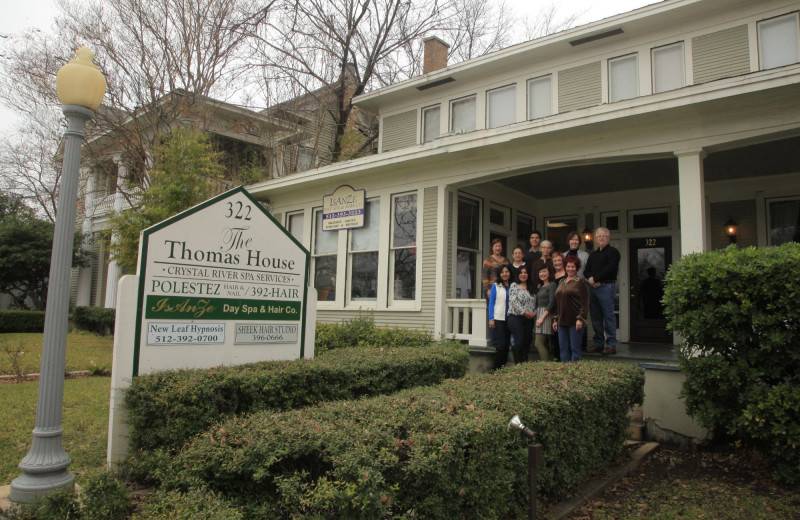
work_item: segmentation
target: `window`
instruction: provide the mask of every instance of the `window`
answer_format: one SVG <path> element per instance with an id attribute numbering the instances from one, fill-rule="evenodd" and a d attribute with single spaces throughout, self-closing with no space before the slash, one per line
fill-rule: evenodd
<path id="1" fill-rule="evenodd" d="M 480 287 L 480 283 L 476 283 L 476 275 L 477 258 L 480 248 L 480 232 L 481 212 L 480 201 L 460 195 L 458 199 L 457 230 L 457 252 L 456 275 L 456 298 L 476 298 L 476 287 Z"/>
<path id="2" fill-rule="evenodd" d="M 565 251 L 569 249 L 569 246 L 567 238 L 570 232 L 574 231 L 578 231 L 577 224 L 578 220 L 577 216 L 565 216 L 561 217 L 551 217 L 545 218 L 546 234 L 546 239 L 552 243 L 553 247 L 553 251 Z"/>
<path id="3" fill-rule="evenodd" d="M 507 125 L 516 122 L 516 89 L 515 85 L 505 87 L 487 91 L 487 128 L 494 128 Z"/>
<path id="4" fill-rule="evenodd" d="M 391 292 L 393 301 L 406 300 L 414 300 L 416 293 L 417 247 L 416 235 L 417 231 L 417 194 L 405 194 L 392 197 L 392 224 L 390 268 Z"/>
<path id="5" fill-rule="evenodd" d="M 800 62 L 800 47 L 798 35 L 798 13 L 789 15 L 762 21 L 758 23 L 759 58 L 762 69 L 768 69 Z"/>
<path id="6" fill-rule="evenodd" d="M 475 95 L 452 101 L 450 106 L 451 112 L 451 132 L 456 133 L 470 132 L 475 130 L 476 122 L 476 98 Z"/>
<path id="7" fill-rule="evenodd" d="M 518 212 L 517 215 L 517 226 L 516 231 L 517 245 L 522 246 L 525 252 L 529 247 L 529 238 L 534 229 L 534 217 Z M 508 252 L 510 257 L 510 252 Z"/>
<path id="8" fill-rule="evenodd" d="M 685 83 L 684 62 L 684 52 L 682 43 L 679 43 L 652 49 L 652 72 L 653 92 L 658 93 L 683 87 Z"/>
<path id="9" fill-rule="evenodd" d="M 314 284 L 317 291 L 317 301 L 336 301 L 336 281 L 338 238 L 338 231 L 322 231 L 322 210 L 315 210 L 314 243 L 312 251 Z"/>
<path id="10" fill-rule="evenodd" d="M 305 171 L 309 169 L 313 166 L 314 154 L 313 150 L 306 148 L 299 148 L 297 158 L 297 166 L 296 171 L 299 172 Z"/>
<path id="11" fill-rule="evenodd" d="M 287 216 L 287 229 L 289 232 L 298 242 L 303 243 L 303 237 L 304 215 L 303 211 L 296 213 L 292 213 Z"/>
<path id="12" fill-rule="evenodd" d="M 800 199 L 784 199 L 768 201 L 769 235 L 769 246 L 775 246 L 790 242 L 800 242 Z"/>
<path id="13" fill-rule="evenodd" d="M 438 138 L 440 134 L 440 105 L 435 106 L 422 109 L 422 143 L 430 142 Z"/>
<path id="14" fill-rule="evenodd" d="M 534 119 L 552 115 L 552 87 L 551 76 L 540 77 L 528 81 L 528 119 Z"/>
<path id="15" fill-rule="evenodd" d="M 633 54 L 609 60 L 609 101 L 614 102 L 632 98 L 638 95 L 637 55 Z"/>
<path id="16" fill-rule="evenodd" d="M 363 227 L 349 230 L 348 257 L 349 277 L 348 275 L 350 301 L 376 301 L 377 295 L 378 258 L 380 208 L 378 200 L 371 200 L 366 203 Z"/>

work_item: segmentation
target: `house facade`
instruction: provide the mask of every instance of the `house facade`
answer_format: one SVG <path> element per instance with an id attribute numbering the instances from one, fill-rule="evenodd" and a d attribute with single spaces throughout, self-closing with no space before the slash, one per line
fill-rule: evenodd
<path id="1" fill-rule="evenodd" d="M 380 325 L 420 328 L 486 345 L 485 303 L 480 294 L 480 266 L 494 237 L 503 239 L 507 256 L 515 244 L 527 245 L 531 230 L 538 229 L 563 252 L 567 233 L 606 227 L 621 255 L 618 289 L 618 336 L 622 341 L 673 343 L 662 318 L 643 315 L 642 283 L 653 267 L 658 280 L 681 255 L 725 247 L 734 241 L 740 246 L 767 246 L 798 239 L 800 203 L 800 2 L 785 0 L 668 0 L 515 46 L 449 67 L 443 63 L 420 76 L 355 98 L 356 106 L 380 116 L 380 141 L 378 154 L 248 186 L 254 197 L 267 201 L 273 214 L 313 253 L 311 278 L 318 292 L 318 320 L 337 321 L 368 310 Z M 322 199 L 344 184 L 366 192 L 364 227 L 324 232 Z M 441 52 L 442 41 L 431 39 L 431 50 Z"/>
<path id="2" fill-rule="evenodd" d="M 87 143 L 81 170 L 82 183 L 78 211 L 78 226 L 89 239 L 87 246 L 91 248 L 90 266 L 73 270 L 71 304 L 116 308 L 117 281 L 123 273 L 109 255 L 108 217 L 111 212 L 125 210 L 137 203 L 139 186 L 146 185 L 145 172 L 153 161 L 147 146 L 125 146 L 131 142 L 156 142 L 159 134 L 166 133 L 177 126 L 200 129 L 208 134 L 210 142 L 221 155 L 226 177 L 220 184 L 220 191 L 266 178 L 279 178 L 329 163 L 336 126 L 326 110 L 329 98 L 323 88 L 260 111 L 254 111 L 207 97 L 177 91 L 165 96 L 156 105 L 131 116 L 120 117 L 111 130 L 92 137 Z"/>

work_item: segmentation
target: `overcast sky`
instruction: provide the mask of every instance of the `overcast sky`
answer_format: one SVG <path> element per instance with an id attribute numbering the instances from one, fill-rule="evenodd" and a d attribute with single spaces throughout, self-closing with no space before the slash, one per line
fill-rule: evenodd
<path id="1" fill-rule="evenodd" d="M 35 27 L 45 31 L 49 30 L 53 18 L 57 11 L 54 0 L 0 0 L 0 36 L 19 32 L 28 27 Z M 635 9 L 655 2 L 657 0 L 554 0 L 558 6 L 558 11 L 562 16 L 574 12 L 583 13 L 579 20 L 579 24 L 583 24 Z M 18 120 L 15 113 L 5 108 L 0 101 L 0 136 L 10 131 Z M 530 11 L 534 13 L 539 12 L 543 3 L 535 0 L 508 0 L 510 5 L 519 12 Z"/>

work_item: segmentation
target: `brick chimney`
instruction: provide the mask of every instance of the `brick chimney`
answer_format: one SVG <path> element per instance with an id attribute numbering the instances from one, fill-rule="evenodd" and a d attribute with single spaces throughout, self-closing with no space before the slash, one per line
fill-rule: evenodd
<path id="1" fill-rule="evenodd" d="M 435 36 L 431 36 L 424 39 L 423 75 L 434 71 L 442 69 L 447 67 L 448 53 L 450 45 L 439 38 Z"/>

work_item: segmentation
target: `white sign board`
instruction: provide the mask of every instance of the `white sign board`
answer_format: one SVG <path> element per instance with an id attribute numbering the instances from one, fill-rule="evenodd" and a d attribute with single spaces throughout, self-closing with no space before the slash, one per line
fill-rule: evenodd
<path id="1" fill-rule="evenodd" d="M 305 358 L 306 332 L 307 286 L 310 253 L 241 187 L 218 196 L 143 231 L 140 243 L 139 284 L 133 375 L 174 368 L 202 368 L 267 360 Z"/>
<path id="2" fill-rule="evenodd" d="M 355 190 L 352 186 L 346 185 L 341 185 L 332 194 L 323 196 L 323 205 L 322 216 L 323 220 L 322 227 L 323 231 L 331 231 L 343 229 L 356 228 L 364 226 L 365 203 L 366 195 L 365 190 Z"/>

